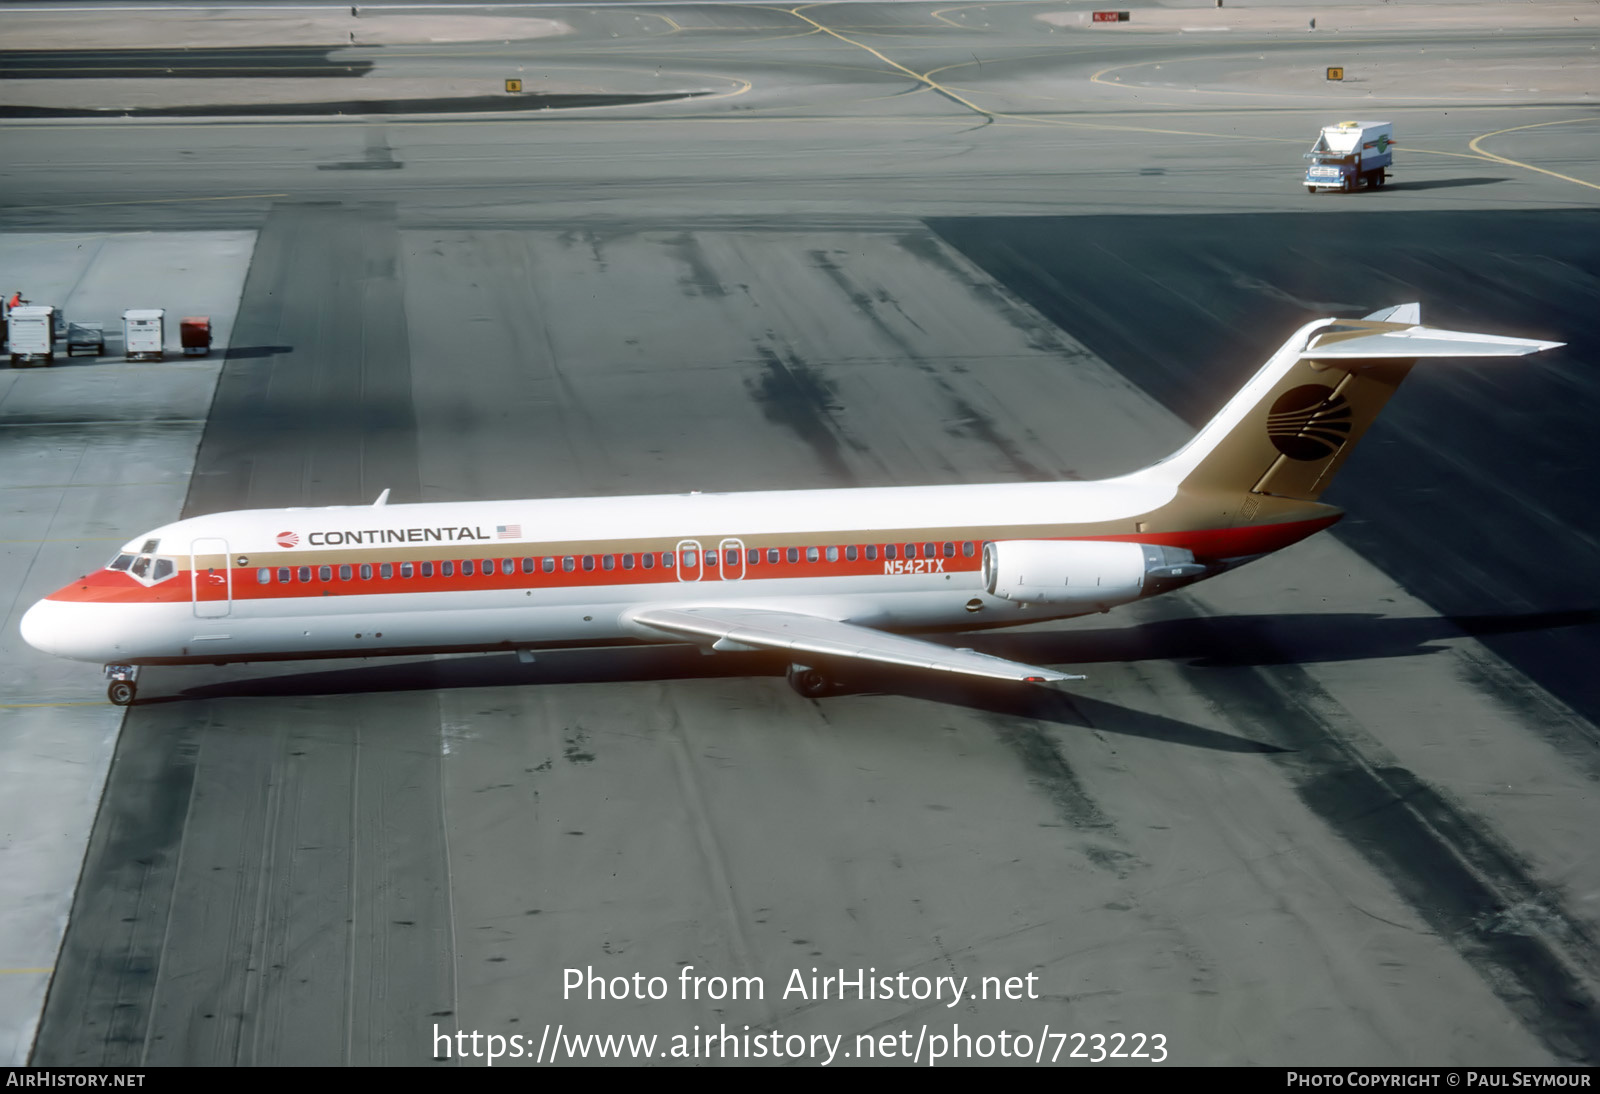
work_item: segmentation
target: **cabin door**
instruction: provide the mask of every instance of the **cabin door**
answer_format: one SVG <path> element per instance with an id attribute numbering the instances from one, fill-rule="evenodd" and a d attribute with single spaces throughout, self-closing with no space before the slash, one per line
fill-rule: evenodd
<path id="1" fill-rule="evenodd" d="M 191 543 L 191 584 L 194 615 L 200 618 L 220 618 L 231 614 L 231 573 L 227 542 L 219 538 L 200 538 Z"/>

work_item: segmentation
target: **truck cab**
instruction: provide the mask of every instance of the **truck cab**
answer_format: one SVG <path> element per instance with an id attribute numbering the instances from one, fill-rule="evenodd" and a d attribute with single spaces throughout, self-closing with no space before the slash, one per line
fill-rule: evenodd
<path id="1" fill-rule="evenodd" d="M 1312 149 L 1303 156 L 1311 162 L 1304 177 L 1304 184 L 1309 194 L 1324 190 L 1354 191 L 1364 185 L 1370 188 L 1383 187 L 1393 159 L 1392 123 L 1351 121 L 1324 127 Z"/>

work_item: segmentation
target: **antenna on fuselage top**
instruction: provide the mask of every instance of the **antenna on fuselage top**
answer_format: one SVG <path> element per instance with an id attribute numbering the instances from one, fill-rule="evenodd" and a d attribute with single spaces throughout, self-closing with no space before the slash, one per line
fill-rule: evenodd
<path id="1" fill-rule="evenodd" d="M 386 505 L 390 492 L 390 488 L 385 488 L 373 504 L 374 507 L 380 507 Z"/>

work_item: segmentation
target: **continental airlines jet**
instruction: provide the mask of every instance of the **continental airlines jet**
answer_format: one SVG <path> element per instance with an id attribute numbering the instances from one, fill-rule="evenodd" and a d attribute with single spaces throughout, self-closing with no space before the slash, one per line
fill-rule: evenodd
<path id="1" fill-rule="evenodd" d="M 111 703 L 129 705 L 141 666 L 513 649 L 529 661 L 536 649 L 641 642 L 693 643 L 712 651 L 777 651 L 791 661 L 790 682 L 803 696 L 818 697 L 852 664 L 894 665 L 1023 683 L 1080 678 L 908 636 L 912 632 L 1007 626 L 1096 612 L 1193 583 L 1290 545 L 1336 522 L 1342 512 L 1316 499 L 1418 359 L 1524 355 L 1563 344 L 1421 327 L 1419 305 L 1406 303 L 1356 321 L 1321 319 L 1301 327 L 1188 445 L 1147 469 L 1102 481 L 386 505 L 387 492 L 372 506 L 238 511 L 180 520 L 133 538 L 107 565 L 35 603 L 20 623 L 25 641 L 47 653 L 105 664 Z"/>

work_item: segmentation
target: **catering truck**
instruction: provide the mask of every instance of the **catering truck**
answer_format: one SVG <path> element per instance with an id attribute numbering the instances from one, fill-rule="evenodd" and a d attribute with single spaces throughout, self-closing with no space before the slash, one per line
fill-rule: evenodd
<path id="1" fill-rule="evenodd" d="M 1315 144 L 1304 157 L 1312 162 L 1305 173 L 1304 184 L 1309 194 L 1324 190 L 1356 191 L 1363 183 L 1374 188 L 1384 186 L 1387 170 L 1392 163 L 1392 123 L 1376 121 L 1345 121 L 1323 128 Z"/>

